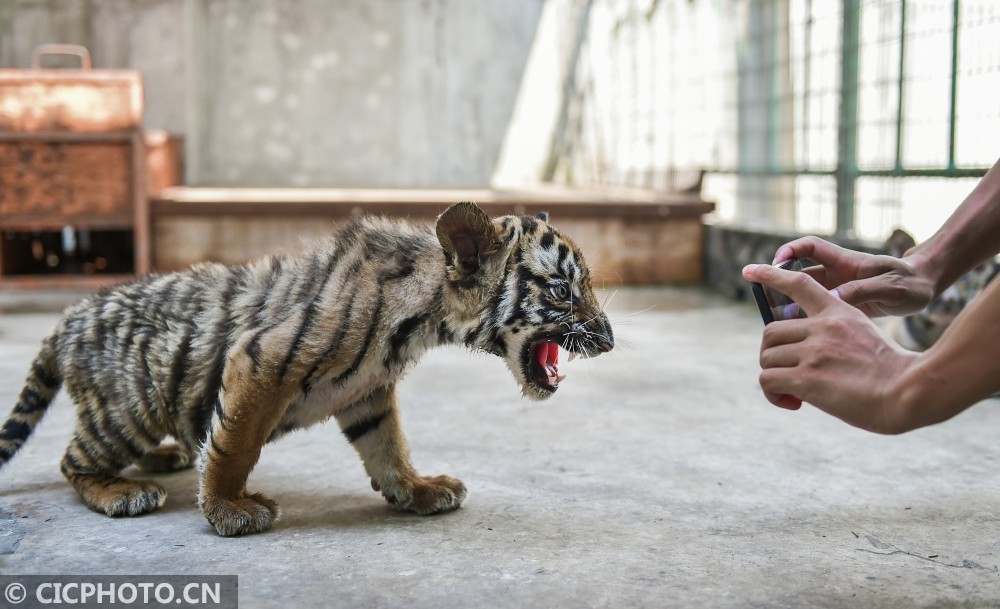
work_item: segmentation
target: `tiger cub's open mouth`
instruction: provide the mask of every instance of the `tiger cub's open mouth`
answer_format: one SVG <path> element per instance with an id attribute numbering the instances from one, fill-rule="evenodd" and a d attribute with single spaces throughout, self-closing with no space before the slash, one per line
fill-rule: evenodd
<path id="1" fill-rule="evenodd" d="M 530 384 L 549 393 L 554 393 L 558 389 L 559 383 L 567 377 L 559 373 L 559 361 L 560 343 L 557 337 L 550 336 L 530 341 L 524 356 L 526 372 L 525 376 Z M 571 352 L 568 359 L 571 361 L 576 358 L 578 354 Z"/>

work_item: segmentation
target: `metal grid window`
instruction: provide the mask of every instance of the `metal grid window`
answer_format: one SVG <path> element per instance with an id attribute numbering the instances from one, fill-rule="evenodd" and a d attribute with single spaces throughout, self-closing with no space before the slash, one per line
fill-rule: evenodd
<path id="1" fill-rule="evenodd" d="M 896 227 L 904 227 L 920 239 L 928 237 L 1000 155 L 1000 1 L 979 0 L 592 0 L 571 89 L 562 148 L 546 177 L 565 182 L 670 187 L 679 170 L 706 169 L 705 193 L 719 203 L 718 220 L 745 225 L 882 240 Z"/>

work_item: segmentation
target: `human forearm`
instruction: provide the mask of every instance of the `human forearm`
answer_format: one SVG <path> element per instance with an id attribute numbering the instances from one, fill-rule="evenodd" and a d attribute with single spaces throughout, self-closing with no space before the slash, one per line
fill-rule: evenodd
<path id="1" fill-rule="evenodd" d="M 895 411 L 905 430 L 914 429 L 947 420 L 978 402 L 1000 391 L 1000 324 L 996 323 L 1000 315 L 1000 281 L 995 281 L 977 297 L 955 321 L 932 348 L 916 357 L 903 373 L 892 382 L 887 407 Z"/>
<path id="2" fill-rule="evenodd" d="M 966 199 L 931 238 L 906 253 L 903 258 L 915 267 L 921 274 L 933 280 L 937 295 L 979 263 L 1000 252 L 1000 160 L 987 173 Z"/>

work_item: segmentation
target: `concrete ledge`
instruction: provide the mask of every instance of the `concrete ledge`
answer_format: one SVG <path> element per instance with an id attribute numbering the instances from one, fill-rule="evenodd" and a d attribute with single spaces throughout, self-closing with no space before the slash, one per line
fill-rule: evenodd
<path id="1" fill-rule="evenodd" d="M 694 195 L 661 193 L 635 189 L 572 189 L 549 187 L 526 190 L 461 189 L 246 189 L 175 187 L 162 191 L 151 203 L 155 269 L 166 271 L 178 270 L 203 259 L 233 264 L 275 251 L 301 249 L 309 241 L 332 233 L 338 225 L 362 214 L 377 214 L 430 222 L 448 206 L 463 199 L 477 202 L 489 215 L 550 213 L 552 223 L 574 239 L 583 249 L 598 281 L 605 284 L 642 284 L 701 281 L 703 273 L 703 215 L 713 211 L 714 205 Z"/>
<path id="2" fill-rule="evenodd" d="M 535 213 L 556 205 L 561 215 L 599 217 L 699 217 L 714 210 L 714 205 L 694 195 L 656 192 L 638 189 L 571 189 L 555 187 L 541 187 L 528 190 L 457 189 L 350 189 L 316 188 L 227 188 L 173 187 L 162 190 L 152 202 L 154 217 L 247 214 L 266 216 L 310 215 L 351 216 L 367 213 L 437 215 L 453 202 L 474 201 L 490 213 Z"/>

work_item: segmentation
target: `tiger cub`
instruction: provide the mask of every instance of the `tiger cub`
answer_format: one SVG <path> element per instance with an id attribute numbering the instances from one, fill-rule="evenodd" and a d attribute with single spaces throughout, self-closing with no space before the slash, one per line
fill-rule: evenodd
<path id="1" fill-rule="evenodd" d="M 28 438 L 62 385 L 79 408 L 75 433 L 61 463 L 62 472 L 90 508 L 114 517 L 152 512 L 164 503 L 166 491 L 154 481 L 121 478 L 118 472 L 133 463 L 149 473 L 192 467 L 198 454 L 200 509 L 221 536 L 262 532 L 280 516 L 277 504 L 262 494 L 250 492 L 244 487 L 265 443 L 332 417 L 360 455 L 373 488 L 401 509 L 427 515 L 457 509 L 467 496 L 463 482 L 448 476 L 422 477 L 412 468 L 397 406 L 396 387 L 407 368 L 434 346 L 455 343 L 503 357 L 526 397 L 541 401 L 553 395 L 563 378 L 558 369 L 559 349 L 590 357 L 613 349 L 613 332 L 593 293 L 590 273 L 578 246 L 547 223 L 547 216 L 489 218 L 477 205 L 467 202 L 451 206 L 438 219 L 435 228 L 377 218 L 357 219 L 320 247 L 300 255 L 277 255 L 243 265 L 199 264 L 183 272 L 152 276 L 104 291 L 70 308 L 51 335 L 44 340 L 10 417 L 0 431 L 0 464 L 6 463 Z M 169 434 L 177 444 L 159 444 Z"/>
<path id="2" fill-rule="evenodd" d="M 884 327 L 890 336 L 903 347 L 910 350 L 921 351 L 929 349 L 941 336 L 972 299 L 982 292 L 986 287 L 1000 272 L 1000 264 L 993 258 L 982 263 L 961 277 L 952 285 L 947 288 L 921 311 L 901 318 L 891 318 L 883 322 Z M 902 257 L 907 250 L 916 246 L 914 239 L 908 232 L 896 228 L 884 245 L 888 253 L 896 257 Z"/>

